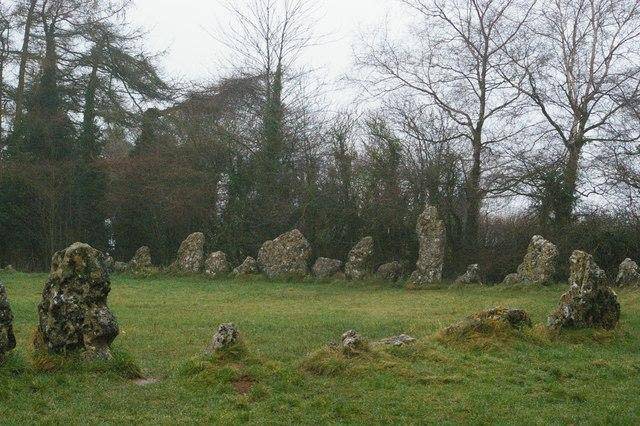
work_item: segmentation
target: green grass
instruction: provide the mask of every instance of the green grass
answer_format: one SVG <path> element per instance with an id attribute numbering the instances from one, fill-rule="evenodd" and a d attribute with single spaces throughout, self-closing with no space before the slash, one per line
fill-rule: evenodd
<path id="1" fill-rule="evenodd" d="M 536 323 L 543 323 L 565 288 L 484 288 L 464 287 L 414 291 L 379 284 L 242 282 L 233 280 L 211 281 L 198 277 L 113 277 L 110 307 L 117 316 L 122 331 L 115 344 L 116 359 L 109 364 L 87 365 L 43 360 L 29 348 L 36 321 L 36 307 L 46 275 L 39 274 L 2 273 L 0 279 L 6 283 L 14 313 L 18 347 L 0 370 L 0 424 L 54 423 L 75 424 L 125 423 L 166 424 L 199 423 L 228 424 L 396 424 L 400 423 L 603 424 L 640 424 L 640 291 L 621 290 L 622 319 L 617 331 L 577 331 L 551 337 L 539 326 L 527 332 L 485 337 L 472 342 L 446 342 L 436 337 L 437 331 L 473 312 L 499 305 L 524 308 Z M 419 339 L 415 346 L 393 349 L 374 348 L 361 357 L 348 357 L 324 348 L 348 329 L 355 329 L 372 340 L 404 332 Z M 243 334 L 243 348 L 211 359 L 200 356 L 219 323 L 234 322 Z M 138 367 L 145 376 L 160 380 L 142 387 L 134 381 Z"/>

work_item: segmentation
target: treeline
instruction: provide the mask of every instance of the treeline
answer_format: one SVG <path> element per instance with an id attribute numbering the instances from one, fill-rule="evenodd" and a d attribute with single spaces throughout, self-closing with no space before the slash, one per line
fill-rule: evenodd
<path id="1" fill-rule="evenodd" d="M 304 50 L 316 42 L 312 29 L 318 10 L 313 2 L 298 0 L 253 0 L 228 4 L 233 23 L 222 39 L 233 54 L 227 76 L 203 84 L 175 85 L 163 79 L 154 55 L 143 50 L 144 33 L 127 23 L 127 1 L 28 0 L 0 4 L 0 264 L 33 270 L 45 269 L 53 252 L 81 240 L 126 261 L 142 245 L 150 246 L 156 264 L 169 264 L 184 236 L 199 230 L 206 234 L 208 249 L 225 251 L 233 262 L 255 254 L 262 242 L 298 227 L 311 243 L 317 256 L 342 258 L 363 235 L 374 236 L 378 261 L 401 260 L 409 272 L 418 253 L 414 225 L 426 202 L 437 206 L 448 230 L 446 274 L 453 277 L 470 263 L 480 262 L 489 281 L 498 281 L 515 269 L 531 236 L 537 232 L 556 242 L 565 254 L 578 247 L 593 252 L 610 272 L 626 257 L 640 258 L 638 119 L 640 84 L 640 7 L 636 1 L 408 0 L 401 2 L 411 20 L 400 39 L 381 31 L 363 38 L 368 42 L 355 46 L 355 66 L 348 83 L 369 96 L 367 107 L 328 113 L 315 73 L 302 62 Z"/>

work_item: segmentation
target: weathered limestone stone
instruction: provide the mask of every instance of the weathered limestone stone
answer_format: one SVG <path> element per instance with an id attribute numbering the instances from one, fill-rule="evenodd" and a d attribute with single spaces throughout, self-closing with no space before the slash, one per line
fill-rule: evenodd
<path id="1" fill-rule="evenodd" d="M 343 264 L 343 262 L 339 260 L 321 257 L 317 259 L 313 266 L 312 271 L 314 276 L 319 279 L 328 279 L 336 277 L 339 274 Z"/>
<path id="2" fill-rule="evenodd" d="M 502 283 L 504 285 L 513 285 L 517 284 L 521 282 L 520 279 L 519 275 L 516 273 L 511 273 L 505 277 Z"/>
<path id="3" fill-rule="evenodd" d="M 104 263 L 107 270 L 110 273 L 114 271 L 115 263 L 115 261 L 113 257 L 108 254 L 105 253 L 104 258 Z"/>
<path id="4" fill-rule="evenodd" d="M 616 279 L 615 284 L 620 287 L 625 286 L 640 286 L 640 269 L 637 263 L 631 259 L 627 258 L 621 264 Z"/>
<path id="5" fill-rule="evenodd" d="M 219 325 L 217 330 L 208 346 L 204 351 L 205 355 L 211 355 L 216 352 L 231 347 L 239 342 L 239 333 L 237 327 L 232 323 L 224 323 Z"/>
<path id="6" fill-rule="evenodd" d="M 110 345 L 117 335 L 119 331 L 116 319 L 107 306 L 107 297 L 110 291 L 110 281 L 100 252 L 87 244 L 75 243 L 66 249 L 58 252 L 53 256 L 50 274 L 43 291 L 41 301 L 38 307 L 39 320 L 38 331 L 46 349 L 54 353 L 62 353 L 67 351 L 84 350 L 87 358 L 111 358 Z"/>
<path id="7" fill-rule="evenodd" d="M 354 330 L 349 330 L 342 335 L 341 340 L 341 347 L 344 352 L 348 354 L 356 354 L 368 348 L 368 344 L 367 340 Z"/>
<path id="8" fill-rule="evenodd" d="M 152 268 L 152 264 L 150 248 L 147 246 L 143 246 L 138 249 L 129 263 L 128 268 L 130 270 L 133 272 L 141 272 Z"/>
<path id="9" fill-rule="evenodd" d="M 373 256 L 374 242 L 372 237 L 368 236 L 357 243 L 348 254 L 348 258 L 345 267 L 345 273 L 347 278 L 353 280 L 363 280 L 372 274 L 373 266 Z"/>
<path id="10" fill-rule="evenodd" d="M 227 275 L 230 271 L 230 266 L 226 258 L 226 254 L 220 251 L 209 254 L 205 262 L 205 274 L 213 278 L 216 278 Z"/>
<path id="11" fill-rule="evenodd" d="M 590 254 L 576 249 L 570 257 L 570 276 L 569 280 L 570 288 L 568 292 L 564 293 L 561 297 L 559 307 L 548 317 L 548 326 L 552 329 L 601 327 L 605 329 L 613 329 L 617 325 L 620 315 L 620 306 L 615 292 L 608 286 L 605 273 L 595 262 Z"/>
<path id="12" fill-rule="evenodd" d="M 257 261 L 252 257 L 247 257 L 242 264 L 237 267 L 233 270 L 233 276 L 242 276 L 255 275 L 259 274 L 259 270 Z"/>
<path id="13" fill-rule="evenodd" d="M 556 271 L 556 264 L 559 252 L 556 246 L 542 237 L 537 235 L 532 238 L 522 263 L 518 266 L 517 276 L 510 275 L 508 280 L 505 278 L 504 284 L 524 283 L 525 284 L 546 284 L 550 283 Z"/>
<path id="14" fill-rule="evenodd" d="M 204 234 L 200 232 L 195 232 L 197 233 L 190 234 L 181 244 L 177 253 L 177 257 L 175 261 L 172 265 L 172 269 L 177 272 L 188 273 L 199 273 L 202 271 L 204 262 L 204 245 L 205 239 Z"/>
<path id="15" fill-rule="evenodd" d="M 402 268 L 400 262 L 394 261 L 382 265 L 377 269 L 376 275 L 379 279 L 387 281 L 395 282 L 399 280 L 402 276 Z"/>
<path id="16" fill-rule="evenodd" d="M 486 334 L 494 332 L 501 326 L 506 326 L 513 329 L 520 329 L 524 327 L 532 327 L 532 322 L 526 310 L 497 307 L 487 310 L 478 312 L 472 315 L 467 317 L 461 321 L 446 328 L 438 333 L 442 337 L 471 337 L 475 334 Z"/>
<path id="17" fill-rule="evenodd" d="M 456 284 L 482 284 L 482 280 L 480 276 L 480 269 L 478 264 L 473 264 L 468 266 L 466 272 L 462 275 L 458 277 L 455 281 Z"/>
<path id="18" fill-rule="evenodd" d="M 441 281 L 444 261 L 445 239 L 445 229 L 444 222 L 439 219 L 436 207 L 427 205 L 425 209 L 418 219 L 416 229 L 419 242 L 419 255 L 416 265 L 416 269 L 410 277 L 409 284 L 415 286 L 421 286 L 436 283 Z"/>
<path id="19" fill-rule="evenodd" d="M 311 246 L 299 230 L 295 229 L 264 243 L 260 249 L 258 255 L 258 261 L 260 269 L 270 278 L 289 278 L 294 277 L 301 278 L 307 275 L 308 271 L 308 262 L 312 253 Z"/>
<path id="20" fill-rule="evenodd" d="M 128 266 L 127 263 L 119 261 L 115 261 L 113 266 L 114 272 L 121 273 L 126 271 Z"/>
<path id="21" fill-rule="evenodd" d="M 13 329 L 13 315 L 10 306 L 5 286 L 0 282 L 0 364 L 3 362 L 5 354 L 16 347 L 16 341 Z"/>
<path id="22" fill-rule="evenodd" d="M 381 340 L 377 342 L 377 344 L 384 345 L 393 346 L 397 347 L 402 346 L 413 343 L 417 340 L 410 336 L 405 334 L 401 334 L 401 335 L 389 337 Z"/>

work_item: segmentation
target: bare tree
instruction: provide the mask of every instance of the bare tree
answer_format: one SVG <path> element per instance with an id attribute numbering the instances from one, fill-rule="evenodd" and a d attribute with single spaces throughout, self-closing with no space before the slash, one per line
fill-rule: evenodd
<path id="1" fill-rule="evenodd" d="M 480 212 L 483 200 L 490 188 L 486 187 L 483 179 L 493 146 L 509 139 L 519 132 L 520 127 L 509 123 L 515 114 L 520 96 L 500 70 L 511 60 L 505 50 L 515 39 L 530 15 L 534 1 L 508 0 L 400 0 L 419 21 L 411 32 L 413 36 L 406 47 L 402 42 L 395 42 L 386 34 L 381 34 L 376 43 L 369 44 L 366 53 L 356 58 L 362 68 L 371 71 L 365 83 L 374 94 L 401 92 L 423 104 L 444 112 L 456 124 L 459 137 L 466 142 L 464 150 L 468 168 L 466 188 L 466 231 L 468 252 L 473 253 L 477 244 Z"/>
<path id="2" fill-rule="evenodd" d="M 557 188 L 553 203 L 553 211 L 559 225 L 570 223 L 579 193 L 579 181 L 588 147 L 596 149 L 599 144 L 623 143 L 637 140 L 640 134 L 637 130 L 631 134 L 624 132 L 622 124 L 629 108 L 640 93 L 640 9 L 640 4 L 635 0 L 550 0 L 543 3 L 534 20 L 530 24 L 522 45 L 512 51 L 512 57 L 517 64 L 519 75 L 512 80 L 517 88 L 531 100 L 543 122 L 543 137 L 553 145 L 560 145 L 564 151 L 561 172 L 561 183 Z"/>

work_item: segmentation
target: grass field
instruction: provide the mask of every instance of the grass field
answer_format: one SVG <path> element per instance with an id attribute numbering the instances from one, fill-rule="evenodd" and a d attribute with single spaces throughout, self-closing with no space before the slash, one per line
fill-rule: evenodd
<path id="1" fill-rule="evenodd" d="M 6 284 L 13 309 L 18 347 L 5 366 L 0 367 L 0 424 L 50 423 L 78 424 L 115 423 L 314 424 L 483 423 L 520 424 L 640 424 L 640 290 L 619 291 L 623 317 L 617 331 L 578 331 L 551 338 L 539 327 L 528 333 L 467 343 L 443 343 L 433 336 L 439 329 L 477 310 L 502 305 L 527 309 L 535 323 L 543 323 L 565 287 L 535 288 L 447 288 L 414 292 L 381 284 L 209 281 L 201 277 L 155 278 L 112 277 L 111 308 L 117 316 L 122 330 L 114 345 L 120 361 L 125 353 L 141 368 L 145 376 L 159 381 L 142 386 L 118 370 L 113 372 L 97 367 L 60 366 L 43 370 L 28 345 L 36 323 L 36 307 L 46 275 L 38 274 L 2 273 L 0 279 Z M 320 359 L 308 356 L 352 328 L 373 339 L 405 332 L 419 339 L 417 345 L 387 351 L 362 359 Z M 199 357 L 220 322 L 235 322 L 244 337 L 247 352 L 230 361 L 210 362 Z"/>

